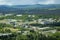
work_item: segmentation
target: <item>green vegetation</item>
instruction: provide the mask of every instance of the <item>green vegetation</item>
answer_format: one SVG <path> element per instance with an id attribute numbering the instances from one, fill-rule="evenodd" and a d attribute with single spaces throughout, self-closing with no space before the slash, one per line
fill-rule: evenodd
<path id="1" fill-rule="evenodd" d="M 0 40 L 60 40 L 60 21 L 58 22 L 56 21 L 60 18 L 58 14 L 58 16 L 56 15 L 41 15 L 43 14 L 37 15 L 39 14 L 29 17 L 28 18 L 28 14 L 22 15 L 24 16 L 17 16 L 14 14 L 15 15 L 8 16 L 4 16 L 0 17 L 0 33 L 4 34 L 5 33 L 13 33 L 10 35 L 4 36 L 0 36 L 1 37 Z M 48 19 L 51 18 L 56 19 L 55 22 L 48 24 L 42 24 L 38 23 L 39 21 L 34 22 L 36 23 L 32 22 L 35 20 L 42 19 Z M 40 28 L 44 28 L 45 27 L 49 27 L 51 28 L 42 29 L 38 29 Z M 11 21 L 11 19 L 14 19 L 18 21 Z M 52 30 L 56 30 L 56 32 L 51 32 L 51 30 L 54 31 Z M 21 20 L 23 21 L 20 21 Z M 16 27 L 16 25 L 17 25 L 17 26 Z M 27 28 L 27 26 L 28 26 L 28 27 Z M 30 26 L 31 26 L 31 27 L 30 28 Z M 33 27 L 34 27 L 34 28 L 33 29 Z"/>

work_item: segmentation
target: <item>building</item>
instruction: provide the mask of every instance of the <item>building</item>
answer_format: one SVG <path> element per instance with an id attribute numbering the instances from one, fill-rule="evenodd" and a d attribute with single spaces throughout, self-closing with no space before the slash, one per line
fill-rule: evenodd
<path id="1" fill-rule="evenodd" d="M 22 16 L 22 14 L 17 14 L 19 15 L 15 15 L 18 16 Z"/>

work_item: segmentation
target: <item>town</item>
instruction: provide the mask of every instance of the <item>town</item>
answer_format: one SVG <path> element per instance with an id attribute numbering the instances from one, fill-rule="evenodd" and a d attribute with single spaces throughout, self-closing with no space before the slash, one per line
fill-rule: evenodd
<path id="1" fill-rule="evenodd" d="M 4 36 L 4 37 L 8 37 L 8 36 L 10 37 L 11 36 L 11 37 L 14 37 L 14 38 L 11 38 L 11 40 L 15 39 L 16 40 L 17 39 L 18 40 L 19 39 L 19 35 L 20 35 L 20 37 L 23 37 L 21 35 L 30 35 L 31 33 L 33 34 L 33 33 L 37 35 L 41 34 L 41 35 L 45 35 L 47 38 L 48 36 L 52 36 L 52 34 L 59 33 L 58 37 L 59 36 L 60 39 L 60 17 L 59 16 L 57 18 L 49 15 L 49 16 L 43 16 L 43 15 L 35 15 L 34 13 L 32 16 L 31 14 L 4 14 L 4 15 L 3 14 L 0 14 L 0 38 L 1 40 L 4 40 L 4 38 L 1 38 L 2 37 Z M 21 40 L 27 40 L 27 39 L 21 39 Z M 5 40 L 8 40 L 9 38 Z M 12 36 L 13 34 L 14 36 Z M 18 35 L 17 37 L 16 35 Z M 15 38 L 17 38 L 15 39 Z M 50 17 L 49 16 L 50 16 Z M 37 38 L 38 39 L 38 38 Z M 55 38 L 54 38 L 55 39 Z M 29 39 L 30 40 L 30 39 Z M 46 40 L 47 40 L 47 39 Z"/>

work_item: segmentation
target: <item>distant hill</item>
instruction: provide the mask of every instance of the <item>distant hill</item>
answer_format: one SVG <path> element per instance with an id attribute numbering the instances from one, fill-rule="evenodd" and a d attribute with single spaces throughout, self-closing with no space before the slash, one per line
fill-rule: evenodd
<path id="1" fill-rule="evenodd" d="M 36 4 L 34 5 L 14 5 L 11 7 L 18 8 L 60 8 L 60 4 L 52 4 L 46 5 L 40 4 Z"/>
<path id="2" fill-rule="evenodd" d="M 25 13 L 32 14 L 60 14 L 60 4 L 54 4 L 44 5 L 40 4 L 36 4 L 34 5 L 14 5 L 10 6 L 6 5 L 0 5 L 0 13 L 6 14 L 7 13 L 13 13 L 22 14 L 20 13 L 25 14 Z"/>

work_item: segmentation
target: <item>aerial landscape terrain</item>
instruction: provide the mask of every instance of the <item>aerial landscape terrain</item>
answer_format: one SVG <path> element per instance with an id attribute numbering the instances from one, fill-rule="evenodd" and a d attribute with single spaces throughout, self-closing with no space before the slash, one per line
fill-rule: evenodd
<path id="1" fill-rule="evenodd" d="M 59 4 L 60 1 L 58 0 L 53 1 L 55 0 L 51 1 L 53 0 L 48 1 L 50 0 L 44 0 L 46 1 L 42 0 L 38 1 L 40 0 L 36 1 L 38 0 L 33 1 L 35 0 L 32 1 L 32 0 L 30 2 L 26 0 L 27 1 L 22 0 L 24 1 L 20 0 L 21 1 L 17 0 L 19 1 L 15 0 L 15 1 L 10 0 L 12 1 L 5 0 L 7 1 L 1 0 L 0 1 L 0 40 L 60 40 L 60 2 Z"/>

